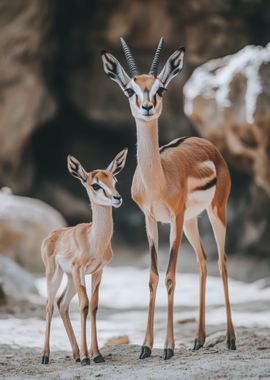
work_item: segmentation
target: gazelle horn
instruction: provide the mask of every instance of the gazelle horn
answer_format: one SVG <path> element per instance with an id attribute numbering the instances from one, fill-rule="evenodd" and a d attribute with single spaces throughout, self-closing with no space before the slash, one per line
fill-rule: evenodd
<path id="1" fill-rule="evenodd" d="M 160 56 L 164 41 L 164 40 L 162 36 L 157 47 L 152 63 L 151 67 L 149 71 L 149 75 L 157 76 L 158 67 L 160 60 Z"/>
<path id="2" fill-rule="evenodd" d="M 127 44 L 123 38 L 121 36 L 120 40 L 125 56 L 130 69 L 131 75 L 133 77 L 139 74 L 139 71 L 136 64 L 131 52 Z"/>

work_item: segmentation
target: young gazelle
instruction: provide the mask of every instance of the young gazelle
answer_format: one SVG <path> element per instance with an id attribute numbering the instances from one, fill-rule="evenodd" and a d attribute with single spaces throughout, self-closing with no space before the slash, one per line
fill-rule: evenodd
<path id="1" fill-rule="evenodd" d="M 90 364 L 87 346 L 86 333 L 86 321 L 90 302 L 91 332 L 91 344 L 90 353 L 95 363 L 104 361 L 98 347 L 96 327 L 96 316 L 98 305 L 98 294 L 103 268 L 112 258 L 111 240 L 113 232 L 112 207 L 121 207 L 122 199 L 115 187 L 117 181 L 115 176 L 122 170 L 125 164 L 127 153 L 127 148 L 119 153 L 105 170 L 95 170 L 87 173 L 78 160 L 72 156 L 68 155 L 68 171 L 75 177 L 79 179 L 86 190 L 90 200 L 92 211 L 92 223 L 85 223 L 70 227 L 55 230 L 43 241 L 41 251 L 46 270 L 48 299 L 47 304 L 46 325 L 44 349 L 42 359 L 42 364 L 48 364 L 50 351 L 49 344 L 51 323 L 56 293 L 59 288 L 64 272 L 67 276 L 67 285 L 57 303 L 72 349 L 74 359 L 84 365 Z M 76 292 L 79 298 L 81 321 L 81 350 L 79 350 L 75 335 L 69 317 L 69 305 Z M 92 293 L 89 302 L 87 295 L 85 283 L 85 277 L 88 273 L 92 275 Z"/>
<path id="2" fill-rule="evenodd" d="M 157 222 L 170 223 L 170 256 L 165 280 L 168 296 L 168 308 L 167 331 L 164 352 L 164 359 L 168 359 L 173 356 L 175 347 L 173 323 L 173 317 L 176 263 L 183 230 L 196 253 L 201 275 L 200 286 L 200 298 L 199 323 L 194 345 L 194 350 L 201 348 L 205 340 L 205 298 L 207 267 L 206 255 L 199 234 L 197 217 L 203 210 L 207 211 L 214 233 L 218 248 L 220 273 L 223 281 L 226 305 L 227 323 L 227 347 L 231 350 L 235 349 L 235 334 L 231 316 L 228 286 L 227 261 L 224 249 L 226 226 L 226 207 L 231 185 L 229 172 L 226 163 L 214 145 L 202 138 L 189 137 L 179 138 L 160 148 L 158 140 L 158 119 L 162 110 L 162 97 L 169 83 L 183 68 L 184 48 L 177 49 L 169 58 L 158 76 L 158 67 L 163 40 L 161 38 L 148 74 L 140 74 L 132 54 L 125 41 L 121 38 L 121 42 L 131 73 L 131 78 L 125 71 L 116 58 L 105 50 L 101 53 L 105 72 L 111 79 L 117 83 L 128 98 L 132 114 L 136 120 L 137 138 L 137 158 L 138 164 L 133 178 L 132 191 L 133 199 L 145 214 L 146 227 L 151 258 L 149 287 L 150 291 L 150 298 L 147 328 L 145 337 L 140 356 L 143 359 L 150 356 L 153 345 L 153 330 L 156 293 L 159 278 L 157 262 L 158 240 Z"/>

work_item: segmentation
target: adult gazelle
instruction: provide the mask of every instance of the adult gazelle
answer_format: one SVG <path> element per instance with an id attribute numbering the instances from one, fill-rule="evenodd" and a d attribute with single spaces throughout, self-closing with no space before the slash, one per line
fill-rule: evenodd
<path id="1" fill-rule="evenodd" d="M 144 212 L 151 259 L 149 284 L 150 296 L 148 319 L 146 333 L 140 356 L 143 359 L 150 356 L 153 345 L 153 329 L 156 292 L 159 278 L 157 261 L 158 241 L 157 222 L 170 223 L 170 247 L 169 260 L 165 281 L 168 297 L 168 307 L 167 330 L 164 352 L 164 359 L 170 359 L 174 354 L 175 341 L 174 336 L 173 319 L 175 278 L 177 259 L 183 229 L 187 238 L 196 252 L 200 270 L 200 303 L 198 328 L 193 349 L 198 350 L 203 346 L 205 339 L 205 301 L 207 266 L 206 255 L 200 237 L 198 227 L 198 216 L 203 210 L 207 211 L 214 233 L 218 249 L 220 273 L 223 281 L 226 305 L 227 321 L 227 347 L 231 350 L 235 349 L 235 334 L 231 314 L 228 286 L 227 261 L 224 248 L 226 229 L 226 208 L 231 185 L 230 177 L 227 165 L 220 153 L 213 144 L 203 138 L 191 137 L 178 138 L 160 148 L 158 137 L 158 120 L 162 110 L 163 96 L 170 82 L 182 69 L 185 49 L 180 47 L 170 56 L 161 72 L 158 75 L 158 68 L 163 41 L 161 38 L 148 74 L 140 74 L 132 54 L 125 41 L 121 37 L 121 42 L 131 73 L 130 77 L 116 58 L 105 50 L 101 53 L 105 72 L 111 79 L 117 83 L 128 98 L 132 115 L 135 119 L 137 132 L 137 160 L 138 164 L 133 178 L 132 189 L 132 198 Z"/>

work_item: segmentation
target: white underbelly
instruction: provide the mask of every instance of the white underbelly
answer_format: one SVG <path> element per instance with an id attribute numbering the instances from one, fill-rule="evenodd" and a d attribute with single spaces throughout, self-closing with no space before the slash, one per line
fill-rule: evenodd
<path id="1" fill-rule="evenodd" d="M 64 255 L 60 254 L 58 254 L 56 260 L 59 265 L 64 272 L 67 273 L 71 273 L 72 271 L 72 260 L 67 260 Z"/>
<path id="2" fill-rule="evenodd" d="M 162 203 L 154 202 L 151 206 L 151 213 L 155 219 L 157 221 L 163 223 L 170 223 L 171 219 L 169 209 L 164 205 Z"/>
<path id="3" fill-rule="evenodd" d="M 203 212 L 211 203 L 214 196 L 216 190 L 216 186 L 214 186 L 207 190 L 198 191 L 191 193 L 190 194 L 186 202 L 186 209 L 184 217 L 184 220 L 188 220 L 193 218 L 197 216 Z"/>

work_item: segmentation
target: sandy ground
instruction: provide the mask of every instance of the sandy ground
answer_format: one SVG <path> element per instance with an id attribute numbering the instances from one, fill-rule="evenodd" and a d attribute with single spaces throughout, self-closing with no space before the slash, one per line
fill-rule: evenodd
<path id="1" fill-rule="evenodd" d="M 101 292 L 101 303 L 97 319 L 99 341 L 106 363 L 96 364 L 92 361 L 90 366 L 84 367 L 73 361 L 68 342 L 61 320 L 56 311 L 53 321 L 51 340 L 51 360 L 49 365 L 41 365 L 41 359 L 45 322 L 44 280 L 40 279 L 41 295 L 37 303 L 17 303 L 0 308 L 0 379 L 92 379 L 96 378 L 113 379 L 211 379 L 270 379 L 270 267 L 267 262 L 259 264 L 245 258 L 231 258 L 230 263 L 230 274 L 235 280 L 230 281 L 233 318 L 236 327 L 237 341 L 237 350 L 233 352 L 227 351 L 225 341 L 225 313 L 223 292 L 220 279 L 215 277 L 218 273 L 216 260 L 209 262 L 209 274 L 207 292 L 207 338 L 205 347 L 198 352 L 193 352 L 191 348 L 196 333 L 198 312 L 199 279 L 194 255 L 183 252 L 181 263 L 181 273 L 177 273 L 177 287 L 175 301 L 175 331 L 176 345 L 175 356 L 169 361 L 162 360 L 162 348 L 164 343 L 167 309 L 166 292 L 164 286 L 164 273 L 162 273 L 157 300 L 155 323 L 155 348 L 150 359 L 139 360 L 140 344 L 143 340 L 147 316 L 148 294 L 147 282 L 148 278 L 148 255 L 125 259 L 124 253 L 117 255 L 113 265 L 105 272 Z M 118 335 L 127 335 L 131 344 L 102 347 L 107 340 Z M 78 306 L 75 301 L 71 306 L 71 317 L 76 335 L 80 335 L 80 320 L 78 312 Z M 160 255 L 160 270 L 166 270 L 167 256 Z M 127 263 L 132 266 L 125 267 Z"/>
<path id="2" fill-rule="evenodd" d="M 101 349 L 107 363 L 97 364 L 91 362 L 90 366 L 82 367 L 79 363 L 75 363 L 71 357 L 70 352 L 62 351 L 52 352 L 50 365 L 40 365 L 40 350 L 27 348 L 14 348 L 4 345 L 0 346 L 0 365 L 1 379 L 83 379 L 102 378 L 111 380 L 118 379 L 203 379 L 270 379 L 270 329 L 254 329 L 238 328 L 237 334 L 238 338 L 238 350 L 230 352 L 226 350 L 224 341 L 217 343 L 224 335 L 217 333 L 212 337 L 212 347 L 206 347 L 197 352 L 192 352 L 190 348 L 183 345 L 176 349 L 175 356 L 169 361 L 162 360 L 162 349 L 154 349 L 152 357 L 144 360 L 138 360 L 138 354 L 141 347 L 134 345 L 122 345 L 109 347 Z"/>

